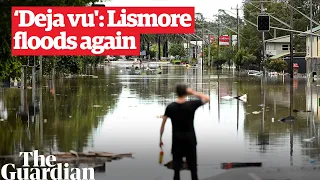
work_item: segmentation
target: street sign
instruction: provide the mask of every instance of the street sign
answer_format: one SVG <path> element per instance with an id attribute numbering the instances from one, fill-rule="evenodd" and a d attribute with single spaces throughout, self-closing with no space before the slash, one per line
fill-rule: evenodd
<path id="1" fill-rule="evenodd" d="M 225 46 L 229 46 L 230 44 L 230 37 L 227 35 L 222 35 L 224 36 L 220 36 L 219 39 L 219 45 Z"/>
<path id="2" fill-rule="evenodd" d="M 215 36 L 210 36 L 210 39 L 211 43 L 214 43 Z"/>
<path id="3" fill-rule="evenodd" d="M 237 43 L 237 35 L 232 35 L 232 46 L 235 46 Z"/>
<path id="4" fill-rule="evenodd" d="M 257 29 L 259 30 L 257 31 L 266 32 L 270 31 L 270 16 L 268 15 L 259 15 L 257 19 L 258 23 L 257 22 L 258 26 Z"/>

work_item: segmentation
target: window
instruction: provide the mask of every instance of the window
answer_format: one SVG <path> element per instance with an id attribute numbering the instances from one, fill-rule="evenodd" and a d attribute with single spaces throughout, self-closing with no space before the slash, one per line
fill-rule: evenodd
<path id="1" fill-rule="evenodd" d="M 282 46 L 282 51 L 288 51 L 289 49 L 289 45 L 285 44 L 283 45 Z"/>

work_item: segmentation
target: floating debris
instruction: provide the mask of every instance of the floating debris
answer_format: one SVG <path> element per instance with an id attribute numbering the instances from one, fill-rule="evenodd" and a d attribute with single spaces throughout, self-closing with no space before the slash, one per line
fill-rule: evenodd
<path id="1" fill-rule="evenodd" d="M 301 150 L 315 150 L 319 148 L 317 148 L 301 148 Z"/>
<path id="2" fill-rule="evenodd" d="M 313 159 L 311 161 L 310 159 L 310 164 L 316 164 L 317 161 Z"/>
<path id="3" fill-rule="evenodd" d="M 78 153 L 72 150 L 70 150 L 70 153 L 74 155 L 78 158 L 79 158 Z"/>
<path id="4" fill-rule="evenodd" d="M 103 163 L 121 159 L 125 157 L 132 158 L 133 153 L 121 154 L 117 154 L 106 152 L 85 152 L 87 153 L 81 152 L 77 152 L 72 150 L 69 152 L 61 152 L 49 154 L 45 154 L 45 156 L 54 155 L 56 158 L 56 162 L 61 163 L 71 163 L 76 161 L 78 163 L 84 163 L 88 164 L 93 163 Z M 9 159 L 23 158 L 22 156 L 16 157 L 18 156 L 7 156 L 3 157 L 0 157 L 0 158 Z M 33 158 L 29 158 L 29 161 L 33 161 Z"/>
<path id="5" fill-rule="evenodd" d="M 93 105 L 94 109 L 95 108 L 103 107 L 101 105 Z"/>
<path id="6" fill-rule="evenodd" d="M 251 162 L 241 163 L 235 162 L 237 163 L 221 163 L 221 169 L 227 169 L 238 168 L 253 167 L 262 167 L 262 163 L 260 162 Z"/>
<path id="7" fill-rule="evenodd" d="M 245 95 L 233 97 L 228 95 L 226 96 L 221 97 L 221 98 L 226 100 L 235 99 L 240 100 L 246 102 L 247 102 L 247 94 L 243 94 Z"/>
<path id="8" fill-rule="evenodd" d="M 301 141 L 306 142 L 313 142 L 315 139 L 315 137 L 313 137 L 308 139 L 304 139 Z"/>
<path id="9" fill-rule="evenodd" d="M 4 121 L 4 119 L 0 119 L 0 122 Z"/>
<path id="10" fill-rule="evenodd" d="M 274 123 L 274 118 L 272 118 L 272 122 Z"/>
<path id="11" fill-rule="evenodd" d="M 220 98 L 227 100 L 233 99 L 233 97 L 229 96 L 224 96 Z"/>
<path id="12" fill-rule="evenodd" d="M 254 111 L 251 113 L 256 115 L 261 113 L 261 111 Z"/>
<path id="13" fill-rule="evenodd" d="M 173 163 L 174 162 L 170 161 L 167 163 L 163 165 L 169 169 L 173 169 Z M 188 165 L 186 161 L 183 161 L 183 165 L 181 170 L 189 170 Z"/>
<path id="14" fill-rule="evenodd" d="M 284 118 L 278 120 L 278 121 L 286 123 L 293 123 L 294 121 L 294 117 L 293 116 L 289 116 Z"/>
<path id="15" fill-rule="evenodd" d="M 244 102 L 247 102 L 247 94 L 244 94 L 244 95 L 236 97 L 234 98 L 240 100 Z"/>
<path id="16" fill-rule="evenodd" d="M 72 116 L 69 116 L 70 119 Z"/>
<path id="17" fill-rule="evenodd" d="M 309 110 L 298 110 L 294 109 L 293 112 L 312 112 Z"/>

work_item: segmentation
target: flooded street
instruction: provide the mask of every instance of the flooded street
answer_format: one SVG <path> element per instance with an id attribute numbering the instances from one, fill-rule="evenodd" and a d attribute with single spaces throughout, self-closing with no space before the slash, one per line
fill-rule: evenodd
<path id="1" fill-rule="evenodd" d="M 96 172 L 96 179 L 125 180 L 163 180 L 172 179 L 173 171 L 158 163 L 159 153 L 159 133 L 162 120 L 158 116 L 163 114 L 166 105 L 175 100 L 174 88 L 177 83 L 186 83 L 195 90 L 209 94 L 211 99 L 211 103 L 197 109 L 195 116 L 195 126 L 198 142 L 199 179 L 203 179 L 222 172 L 221 163 L 236 162 L 262 162 L 263 166 L 272 167 L 305 166 L 320 165 L 320 120 L 319 95 L 320 89 L 315 82 L 310 85 L 306 79 L 294 79 L 293 86 L 294 91 L 293 104 L 293 110 L 299 110 L 292 113 L 295 118 L 294 124 L 278 122 L 278 120 L 290 115 L 290 85 L 289 80 L 282 77 L 268 77 L 265 81 L 260 77 L 241 75 L 224 70 L 220 72 L 213 70 L 202 70 L 198 68 L 187 69 L 181 66 L 163 67 L 163 75 L 129 75 L 127 68 L 106 66 L 102 68 L 94 69 L 91 73 L 97 77 L 62 78 L 44 81 L 40 92 L 43 104 L 39 121 L 30 117 L 29 121 L 16 118 L 16 114 L 22 110 L 30 108 L 33 102 L 32 89 L 22 90 L 18 88 L 0 89 L 0 156 L 17 154 L 22 151 L 31 151 L 35 149 L 42 149 L 46 152 L 68 152 L 72 150 L 79 152 L 88 151 L 101 151 L 117 153 L 133 153 L 134 159 L 127 158 L 106 163 L 106 172 Z M 171 160 L 170 150 L 171 146 L 171 124 L 168 120 L 163 138 L 164 146 L 164 163 Z M 247 94 L 247 102 L 223 98 L 227 96 L 237 96 Z M 181 175 L 183 179 L 190 179 L 189 171 L 184 171 Z"/>

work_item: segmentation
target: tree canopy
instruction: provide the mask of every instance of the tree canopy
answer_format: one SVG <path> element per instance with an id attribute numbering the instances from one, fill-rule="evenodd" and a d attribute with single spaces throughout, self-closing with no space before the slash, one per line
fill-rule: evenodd
<path id="1" fill-rule="evenodd" d="M 14 6 L 86 6 L 91 4 L 95 2 L 101 2 L 98 0 L 54 0 L 56 1 L 48 0 L 40 0 L 42 1 L 36 0 L 13 0 L 15 1 L 7 0 L 2 0 L 0 3 L 0 55 L 1 53 L 0 59 L 1 63 L 0 64 L 0 81 L 9 77 L 15 78 L 15 77 L 19 77 L 22 63 L 29 57 L 12 57 L 11 54 L 11 7 Z"/>

